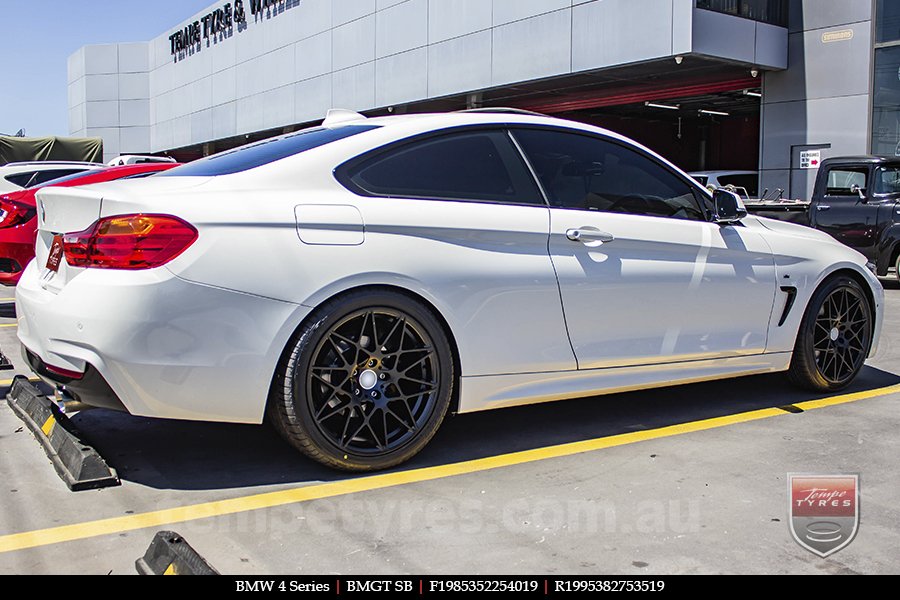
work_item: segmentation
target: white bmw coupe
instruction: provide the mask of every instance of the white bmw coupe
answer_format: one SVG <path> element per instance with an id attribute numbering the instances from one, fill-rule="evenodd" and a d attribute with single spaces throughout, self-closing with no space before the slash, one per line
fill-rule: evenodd
<path id="1" fill-rule="evenodd" d="M 38 194 L 37 258 L 27 267 L 17 289 L 18 335 L 33 371 L 85 403 L 150 417 L 243 423 L 270 421 L 292 445 L 326 465 L 355 472 L 391 467 L 409 459 L 428 443 L 447 414 L 785 370 L 795 383 L 817 390 L 838 390 L 853 381 L 878 341 L 883 311 L 883 290 L 862 255 L 807 227 L 748 216 L 737 197 L 727 192 L 709 193 L 671 163 L 626 138 L 593 126 L 508 110 L 370 118 L 334 110 L 322 125 L 215 155 L 150 178 L 77 188 L 47 188 Z"/>

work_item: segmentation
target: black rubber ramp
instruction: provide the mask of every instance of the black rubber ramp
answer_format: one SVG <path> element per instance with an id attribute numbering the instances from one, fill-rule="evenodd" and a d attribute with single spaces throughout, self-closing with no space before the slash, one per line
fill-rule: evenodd
<path id="1" fill-rule="evenodd" d="M 144 556 L 136 561 L 135 565 L 138 573 L 142 575 L 220 575 L 217 571 L 178 534 L 171 531 L 161 531 L 156 534 Z"/>
<path id="2" fill-rule="evenodd" d="M 41 444 L 60 476 L 72 492 L 121 485 L 115 470 L 109 466 L 96 450 L 84 442 L 71 420 L 60 411 L 58 407 L 24 376 L 18 375 L 14 380 L 6 399 L 13 411 L 29 428 Z"/>

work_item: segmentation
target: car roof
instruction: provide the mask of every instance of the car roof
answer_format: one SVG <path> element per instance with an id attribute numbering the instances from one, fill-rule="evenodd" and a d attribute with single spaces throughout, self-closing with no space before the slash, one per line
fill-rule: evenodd
<path id="1" fill-rule="evenodd" d="M 892 156 L 864 155 L 853 156 L 831 157 L 822 161 L 822 166 L 836 164 L 900 164 L 900 157 Z"/>
<path id="2" fill-rule="evenodd" d="M 518 109 L 498 108 L 494 109 L 481 109 L 439 113 L 419 113 L 373 117 L 367 118 L 360 115 L 360 119 L 344 121 L 337 126 L 370 125 L 386 128 L 394 126 L 411 125 L 422 131 L 435 130 L 460 126 L 494 125 L 501 126 L 528 125 L 538 125 L 597 133 L 633 145 L 661 158 L 656 152 L 649 149 L 632 139 L 607 129 L 597 126 Z"/>
<path id="3" fill-rule="evenodd" d="M 711 176 L 730 175 L 757 175 L 759 171 L 751 170 L 711 170 L 709 171 L 693 171 L 688 173 L 692 176 L 706 176 L 713 177 Z"/>

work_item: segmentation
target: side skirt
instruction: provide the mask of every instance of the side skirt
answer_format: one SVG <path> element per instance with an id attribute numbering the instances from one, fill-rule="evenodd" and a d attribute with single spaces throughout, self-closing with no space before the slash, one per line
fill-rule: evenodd
<path id="1" fill-rule="evenodd" d="M 552 401 L 693 383 L 749 375 L 785 371 L 790 367 L 791 352 L 777 353 L 650 365 L 585 370 L 468 377 L 461 377 L 459 412 L 464 413 Z"/>

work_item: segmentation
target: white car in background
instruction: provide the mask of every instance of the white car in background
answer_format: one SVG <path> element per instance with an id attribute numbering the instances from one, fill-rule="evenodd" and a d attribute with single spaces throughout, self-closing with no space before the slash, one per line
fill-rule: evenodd
<path id="1" fill-rule="evenodd" d="M 362 471 L 390 467 L 411 458 L 430 440 L 448 412 L 466 412 L 784 370 L 794 382 L 815 390 L 839 390 L 853 381 L 880 336 L 884 292 L 861 255 L 813 229 L 748 216 L 734 193 L 712 194 L 660 156 L 621 136 L 589 125 L 536 115 L 490 111 L 366 118 L 345 111 L 332 113 L 323 125 L 208 157 L 148 179 L 39 191 L 37 254 L 17 285 L 18 335 L 32 369 L 49 383 L 60 385 L 82 402 L 151 417 L 259 424 L 267 416 L 290 444 L 332 468 Z"/>
<path id="2" fill-rule="evenodd" d="M 108 162 L 106 166 L 119 166 L 150 163 L 174 163 L 177 161 L 173 158 L 148 155 L 120 155 Z"/>
<path id="3" fill-rule="evenodd" d="M 738 193 L 747 198 L 754 198 L 758 197 L 759 187 L 759 176 L 758 171 L 740 170 L 719 170 L 713 171 L 693 172 L 689 174 L 702 185 L 710 189 L 727 188 Z"/>
<path id="4" fill-rule="evenodd" d="M 96 163 L 61 161 L 35 161 L 10 163 L 0 166 L 0 194 L 13 192 L 44 183 L 52 180 L 104 166 Z"/>

